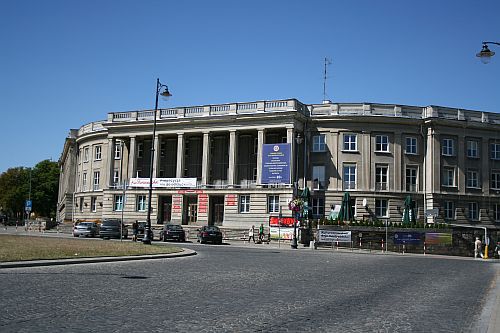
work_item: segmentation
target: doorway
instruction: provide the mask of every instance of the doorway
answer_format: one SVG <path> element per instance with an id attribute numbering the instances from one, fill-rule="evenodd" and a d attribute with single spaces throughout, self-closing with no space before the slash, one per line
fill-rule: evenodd
<path id="1" fill-rule="evenodd" d="M 197 221 L 197 213 L 198 203 L 197 205 L 198 200 L 197 196 L 193 195 L 187 195 L 189 196 L 185 196 L 184 203 L 183 225 L 191 224 L 195 224 Z"/>
<path id="2" fill-rule="evenodd" d="M 210 214 L 209 225 L 214 225 L 218 226 L 222 225 L 224 218 L 224 196 L 211 196 L 210 199 Z"/>
<path id="3" fill-rule="evenodd" d="M 170 223 L 171 219 L 172 209 L 172 196 L 160 196 L 160 206 L 159 219 L 158 223 L 161 224 L 165 224 Z"/>

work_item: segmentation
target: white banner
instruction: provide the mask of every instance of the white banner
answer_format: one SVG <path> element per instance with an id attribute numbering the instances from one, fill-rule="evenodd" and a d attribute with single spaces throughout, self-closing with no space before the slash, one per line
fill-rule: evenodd
<path id="1" fill-rule="evenodd" d="M 270 229 L 271 239 L 292 240 L 293 238 L 293 226 L 292 228 L 286 227 L 270 227 Z M 298 230 L 296 230 L 297 232 L 297 238 L 298 236 Z"/>
<path id="2" fill-rule="evenodd" d="M 152 188 L 196 188 L 197 184 L 197 178 L 153 178 Z M 132 187 L 149 188 L 150 183 L 149 178 L 131 178 L 130 181 L 129 186 Z"/>
<path id="3" fill-rule="evenodd" d="M 351 242 L 351 231 L 347 231 L 325 230 L 318 230 L 318 238 L 319 242 L 325 242 L 329 243 L 336 242 Z"/>

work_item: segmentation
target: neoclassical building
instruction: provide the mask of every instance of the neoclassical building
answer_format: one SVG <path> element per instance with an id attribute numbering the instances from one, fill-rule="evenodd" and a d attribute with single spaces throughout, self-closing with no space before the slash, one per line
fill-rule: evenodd
<path id="1" fill-rule="evenodd" d="M 137 220 L 146 220 L 149 188 L 131 185 L 141 178 L 148 182 L 152 162 L 153 177 L 171 180 L 170 186 L 154 187 L 152 198 L 152 224 L 161 224 L 169 222 L 190 225 L 219 225 L 230 228 L 243 228 L 268 222 L 270 216 L 291 216 L 288 204 L 293 197 L 295 180 L 299 190 L 307 186 L 311 191 L 311 207 L 314 218 L 327 217 L 332 206 L 340 204 L 344 193 L 349 191 L 356 218 L 401 221 L 404 200 L 409 194 L 416 203 L 418 220 L 480 226 L 496 229 L 500 224 L 500 114 L 433 106 L 424 107 L 381 104 L 351 103 L 342 104 L 327 102 L 320 104 L 306 105 L 295 99 L 159 109 L 156 114 L 156 134 L 153 139 L 154 110 L 108 113 L 107 120 L 90 123 L 69 132 L 59 161 L 61 166 L 58 214 L 59 221 L 100 220 L 107 218 L 122 218 L 128 223 Z M 262 182 L 266 158 L 263 147 L 270 144 L 289 144 L 288 176 L 274 183 Z"/>

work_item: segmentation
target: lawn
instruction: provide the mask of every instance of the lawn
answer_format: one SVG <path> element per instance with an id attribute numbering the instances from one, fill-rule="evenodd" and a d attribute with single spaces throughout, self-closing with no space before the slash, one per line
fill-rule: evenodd
<path id="1" fill-rule="evenodd" d="M 174 246 L 154 245 L 145 245 L 139 242 L 135 243 L 130 241 L 116 241 L 96 239 L 71 239 L 10 235 L 0 235 L 0 262 L 31 260 L 48 259 L 80 258 L 87 257 L 120 256 L 128 256 L 152 254 L 160 254 L 181 252 L 183 250 Z"/>

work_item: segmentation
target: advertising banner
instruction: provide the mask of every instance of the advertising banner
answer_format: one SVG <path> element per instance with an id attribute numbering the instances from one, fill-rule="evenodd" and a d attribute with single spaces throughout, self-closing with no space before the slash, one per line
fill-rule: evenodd
<path id="1" fill-rule="evenodd" d="M 395 232 L 394 235 L 394 244 L 419 244 L 423 241 L 422 240 L 421 238 L 422 234 L 417 232 Z"/>
<path id="2" fill-rule="evenodd" d="M 452 234 L 450 233 L 432 233 L 428 232 L 430 233 L 425 233 L 425 240 L 426 244 L 431 245 L 435 245 L 439 244 L 444 245 L 451 245 L 452 243 Z"/>
<path id="3" fill-rule="evenodd" d="M 196 188 L 197 184 L 196 178 L 153 178 L 152 188 Z M 129 185 L 130 187 L 149 188 L 150 182 L 149 178 L 131 178 Z"/>
<path id="4" fill-rule="evenodd" d="M 318 230 L 318 241 L 321 242 L 325 242 L 329 243 L 336 242 L 351 242 L 351 231 L 347 231 L 325 230 L 320 230 L 322 229 Z"/>
<path id="5" fill-rule="evenodd" d="M 263 144 L 262 151 L 262 169 L 261 184 L 291 184 L 291 172 L 290 168 L 291 158 L 291 146 L 288 142 L 284 144 Z"/>
<path id="6" fill-rule="evenodd" d="M 272 228 L 273 226 L 276 227 L 280 226 L 283 227 L 293 227 L 295 219 L 292 217 L 284 217 L 280 218 L 276 216 L 270 216 L 269 219 L 269 224 Z"/>
<path id="7" fill-rule="evenodd" d="M 276 239 L 287 240 L 292 240 L 293 238 L 293 234 L 294 230 L 293 228 L 285 227 L 270 227 L 270 231 L 271 239 L 278 240 Z M 297 232 L 298 234 L 298 229 Z"/>

